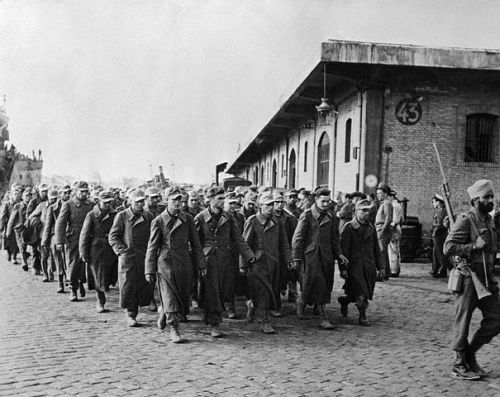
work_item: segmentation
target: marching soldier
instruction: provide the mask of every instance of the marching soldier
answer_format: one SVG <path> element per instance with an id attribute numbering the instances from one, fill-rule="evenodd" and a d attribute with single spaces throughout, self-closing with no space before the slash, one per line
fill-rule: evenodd
<path id="1" fill-rule="evenodd" d="M 118 257 L 118 278 L 120 293 L 120 306 L 127 315 L 127 323 L 129 327 L 139 326 L 136 319 L 140 306 L 151 305 L 154 298 L 154 290 L 153 285 L 149 284 L 144 275 L 144 271 L 146 254 L 153 216 L 150 212 L 144 210 L 146 195 L 142 190 L 132 190 L 128 196 L 129 207 L 116 215 L 108 237 L 109 244 Z"/>
<path id="2" fill-rule="evenodd" d="M 384 267 L 384 279 L 388 281 L 390 273 L 390 266 L 388 250 L 393 231 L 391 225 L 393 218 L 393 208 L 389 196 L 390 188 L 386 184 L 380 183 L 377 188 L 377 195 L 380 202 L 380 205 L 377 212 L 375 224 L 382 260 Z"/>
<path id="3" fill-rule="evenodd" d="M 55 232 L 55 225 L 63 204 L 70 199 L 71 188 L 68 184 L 59 190 L 59 199 L 47 208 L 46 223 L 45 223 L 41 242 L 42 250 L 50 250 L 56 266 L 58 277 L 58 286 L 57 293 L 64 293 L 64 278 L 66 275 L 66 264 L 64 252 L 57 250 L 53 237 Z"/>
<path id="4" fill-rule="evenodd" d="M 240 209 L 240 213 L 244 216 L 245 220 L 249 218 L 251 216 L 256 214 L 257 212 L 256 206 L 257 200 L 257 196 L 254 192 L 250 191 L 245 195 L 242 208 Z"/>
<path id="5" fill-rule="evenodd" d="M 55 224 L 54 240 L 58 251 L 62 253 L 65 251 L 67 268 L 67 277 L 70 284 L 71 292 L 70 301 L 74 302 L 78 300 L 77 291 L 78 289 L 82 298 L 86 295 L 84 284 L 86 280 L 85 265 L 81 259 L 79 253 L 79 240 L 80 234 L 86 215 L 91 211 L 93 206 L 87 199 L 89 191 L 87 182 L 81 181 L 76 185 L 74 196 L 63 204 L 61 208 L 60 213 Z"/>
<path id="6" fill-rule="evenodd" d="M 193 218 L 197 216 L 202 210 L 202 209 L 199 204 L 199 198 L 198 194 L 196 190 L 192 190 L 188 192 L 188 206 L 187 211 Z"/>
<path id="7" fill-rule="evenodd" d="M 22 269 L 28 272 L 28 259 L 29 255 L 27 251 L 27 246 L 24 240 L 22 233 L 27 217 L 27 207 L 31 199 L 31 189 L 28 187 L 24 189 L 22 196 L 22 201 L 14 205 L 8 221 L 6 234 L 9 240 L 14 232 L 18 248 L 21 254 L 23 264 Z"/>
<path id="8" fill-rule="evenodd" d="M 219 326 L 222 321 L 222 313 L 225 304 L 234 306 L 234 265 L 232 251 L 232 247 L 236 247 L 243 259 L 252 264 L 256 261 L 253 253 L 243 239 L 233 217 L 223 210 L 225 196 L 224 189 L 216 186 L 207 189 L 204 196 L 209 199 L 209 207 L 196 216 L 195 223 L 207 264 L 206 276 L 200 281 L 200 307 L 205 310 L 205 318 L 210 325 L 212 338 L 222 336 Z"/>
<path id="9" fill-rule="evenodd" d="M 97 312 L 101 313 L 105 312 L 106 294 L 104 293 L 108 292 L 117 258 L 108 241 L 109 233 L 117 212 L 112 209 L 112 203 L 114 200 L 113 194 L 109 191 L 105 190 L 99 193 L 99 203 L 94 206 L 93 210 L 88 213 L 85 219 L 80 236 L 79 243 L 79 248 L 80 256 L 87 265 L 88 282 L 87 282 L 89 290 L 95 290 L 97 297 Z"/>
<path id="10" fill-rule="evenodd" d="M 479 365 L 476 360 L 476 352 L 500 332 L 500 301 L 498 284 L 494 275 L 494 263 L 498 246 L 496 230 L 500 225 L 495 225 L 489 213 L 493 210 L 494 202 L 494 189 L 491 181 L 482 179 L 477 181 L 467 189 L 471 202 L 471 210 L 466 216 L 458 219 L 445 241 L 444 248 L 444 255 L 458 255 L 470 263 L 465 269 L 462 290 L 455 292 L 455 316 L 453 328 L 452 348 L 455 352 L 455 359 L 452 365 L 452 375 L 458 378 L 469 380 L 485 376 L 486 372 Z M 471 319 L 476 307 L 481 310 L 483 318 L 479 327 L 469 343 L 468 337 Z M 490 295 L 479 298 L 477 287 L 489 286 Z M 473 285 L 472 272 L 480 281 L 479 285 Z"/>
<path id="11" fill-rule="evenodd" d="M 2 205 L 0 216 L 0 231 L 2 235 L 4 245 L 4 249 L 7 251 L 9 263 L 13 258 L 15 266 L 18 264 L 17 257 L 19 250 L 16 239 L 14 233 L 7 237 L 7 227 L 14 205 L 18 203 L 21 199 L 21 190 L 14 185 L 9 194 L 8 198 Z"/>
<path id="12" fill-rule="evenodd" d="M 343 255 L 340 246 L 338 220 L 332 212 L 328 210 L 330 203 L 330 191 L 325 188 L 317 188 L 315 192 L 315 204 L 301 215 L 292 240 L 292 249 L 295 265 L 302 273 L 302 290 L 297 303 L 297 313 L 299 318 L 303 318 L 305 305 L 317 305 L 320 315 L 320 328 L 328 330 L 335 328 L 327 319 L 325 305 L 331 301 L 331 293 L 333 288 L 335 260 L 339 261 L 339 266 L 341 270 L 347 265 L 348 261 Z"/>
<path id="13" fill-rule="evenodd" d="M 435 194 L 432 200 L 432 204 L 434 209 L 433 216 L 432 234 L 433 248 L 432 269 L 430 273 L 434 278 L 443 278 L 447 277 L 448 261 L 446 256 L 444 255 L 443 250 L 444 243 L 448 234 L 448 230 L 444 223 L 446 215 L 446 211 L 443 197 L 439 194 Z"/>
<path id="14" fill-rule="evenodd" d="M 281 263 L 290 264 L 291 259 L 290 250 L 283 225 L 279 222 L 273 214 L 274 208 L 274 199 L 271 192 L 266 192 L 259 198 L 260 206 L 259 212 L 246 220 L 243 233 L 243 237 L 256 257 L 256 263 L 252 264 L 240 257 L 240 272 L 248 274 L 249 293 L 250 298 L 247 302 L 247 319 L 250 323 L 254 320 L 255 310 L 259 308 L 263 309 L 263 320 L 261 326 L 262 333 L 271 334 L 276 332 L 269 322 L 269 312 L 278 308 L 274 291 L 279 290 L 279 272 Z"/>
<path id="15" fill-rule="evenodd" d="M 369 324 L 366 318 L 366 311 L 369 303 L 368 301 L 372 299 L 378 271 L 383 274 L 385 270 L 382 265 L 380 258 L 380 252 L 376 232 L 374 227 L 369 220 L 371 204 L 368 200 L 364 199 L 357 202 L 355 206 L 355 218 L 345 225 L 341 233 L 340 239 L 342 251 L 348 260 L 348 266 L 340 264 L 341 272 L 341 277 L 345 279 L 344 289 L 347 296 L 338 297 L 338 301 L 341 305 L 341 312 L 344 317 L 348 315 L 348 303 L 355 302 L 359 312 L 359 317 L 358 321 L 360 325 L 368 326 Z"/>
<path id="16" fill-rule="evenodd" d="M 149 187 L 146 191 L 146 201 L 145 210 L 149 212 L 153 215 L 153 218 L 155 218 L 164 211 L 164 206 L 160 204 L 161 199 L 160 194 L 157 188 L 153 187 Z"/>
<path id="17" fill-rule="evenodd" d="M 200 272 L 200 277 L 204 277 L 206 273 L 206 264 L 192 215 L 180 211 L 182 194 L 180 188 L 172 186 L 166 191 L 167 203 L 167 208 L 159 217 L 155 218 L 151 225 L 151 236 L 148 243 L 144 273 L 147 281 L 153 285 L 158 279 L 158 287 L 162 304 L 161 312 L 158 319 L 158 327 L 163 330 L 169 324 L 171 341 L 176 344 L 183 341 L 180 332 L 179 322 L 182 316 L 186 316 L 189 311 L 189 302 L 194 269 Z"/>
<path id="18" fill-rule="evenodd" d="M 285 203 L 284 211 L 288 213 L 289 215 L 293 217 L 298 221 L 299 218 L 302 212 L 302 211 L 297 205 L 298 201 L 299 201 L 298 197 L 298 193 L 296 189 L 291 189 L 286 192 L 285 197 L 286 205 Z"/>

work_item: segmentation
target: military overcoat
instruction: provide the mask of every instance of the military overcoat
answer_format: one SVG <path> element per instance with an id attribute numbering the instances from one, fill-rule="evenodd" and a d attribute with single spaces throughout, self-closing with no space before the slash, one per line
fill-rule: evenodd
<path id="1" fill-rule="evenodd" d="M 185 315 L 189 314 L 189 306 L 193 275 L 193 271 L 207 268 L 193 218 L 193 216 L 181 211 L 174 219 L 166 209 L 161 215 L 154 219 L 151 225 L 151 234 L 147 249 L 145 268 L 145 274 L 157 274 L 159 292 L 164 312 L 173 312 Z"/>
<path id="2" fill-rule="evenodd" d="M 135 310 L 140 306 L 148 306 L 153 298 L 154 287 L 146 281 L 144 275 L 145 259 L 151 228 L 151 223 L 153 219 L 152 214 L 144 210 L 139 214 L 135 214 L 130 207 L 116 214 L 111 228 L 108 239 L 110 245 L 118 257 L 118 277 L 120 292 L 120 307 L 124 309 Z"/>

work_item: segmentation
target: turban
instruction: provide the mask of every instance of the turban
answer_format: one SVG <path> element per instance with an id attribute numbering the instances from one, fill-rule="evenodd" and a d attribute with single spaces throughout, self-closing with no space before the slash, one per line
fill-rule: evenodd
<path id="1" fill-rule="evenodd" d="M 473 185 L 468 188 L 467 191 L 470 197 L 470 199 L 473 199 L 482 196 L 488 192 L 491 191 L 492 193 L 494 189 L 491 180 L 481 179 L 476 181 Z"/>

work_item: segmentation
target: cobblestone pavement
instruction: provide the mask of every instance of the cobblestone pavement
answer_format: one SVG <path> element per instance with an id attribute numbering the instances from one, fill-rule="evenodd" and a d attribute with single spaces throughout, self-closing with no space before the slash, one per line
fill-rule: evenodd
<path id="1" fill-rule="evenodd" d="M 198 315 L 191 316 L 189 323 L 183 325 L 182 332 L 189 342 L 179 345 L 170 344 L 168 332 L 160 332 L 156 327 L 156 315 L 142 308 L 138 317 L 141 327 L 127 329 L 124 316 L 118 307 L 116 288 L 110 292 L 107 306 L 111 311 L 100 315 L 95 310 L 95 297 L 92 292 L 81 302 L 69 303 L 69 294 L 55 294 L 56 283 L 42 283 L 41 279 L 7 262 L 2 256 L 0 260 L 0 395 L 16 395 L 31 396 L 54 395 L 110 396 L 121 395 L 154 396 L 256 396 L 283 395 L 290 396 L 488 396 L 500 395 L 500 376 L 499 337 L 479 352 L 478 361 L 491 372 L 486 380 L 471 382 L 456 380 L 450 376 L 451 352 L 449 348 L 452 315 L 454 309 L 452 295 L 446 291 L 446 283 L 428 276 L 429 264 L 404 264 L 401 278 L 377 284 L 374 298 L 367 312 L 372 327 L 358 327 L 356 309 L 350 307 L 350 317 L 342 318 L 336 301 L 342 284 L 337 273 L 332 302 L 328 307 L 328 314 L 338 328 L 332 331 L 324 331 L 317 328 L 318 320 L 312 314 L 309 320 L 299 322 L 293 314 L 295 305 L 285 303 L 285 317 L 274 321 L 278 333 L 269 337 L 260 333 L 258 323 L 247 324 L 246 320 L 224 320 L 221 328 L 226 337 L 214 341 Z M 477 326 L 480 317 L 476 312 L 472 325 Z M 238 304 L 240 316 L 244 313 L 241 300 Z"/>

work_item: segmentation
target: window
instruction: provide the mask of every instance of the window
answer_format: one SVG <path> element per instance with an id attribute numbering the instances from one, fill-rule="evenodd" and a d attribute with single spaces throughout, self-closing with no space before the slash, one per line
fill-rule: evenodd
<path id="1" fill-rule="evenodd" d="M 328 134 L 324 131 L 318 145 L 318 152 L 317 175 L 317 186 L 328 186 L 329 170 L 329 160 L 330 144 Z"/>
<path id="2" fill-rule="evenodd" d="M 258 172 L 259 174 L 258 167 L 259 166 L 255 166 L 254 173 L 254 184 L 257 185 L 259 184 L 259 177 Z"/>
<path id="3" fill-rule="evenodd" d="M 345 163 L 350 162 L 351 144 L 351 131 L 352 121 L 350 118 L 346 121 L 345 134 Z"/>
<path id="4" fill-rule="evenodd" d="M 266 180 L 268 183 L 270 178 L 269 175 L 269 162 L 267 162 L 266 165 Z"/>
<path id="5" fill-rule="evenodd" d="M 282 154 L 281 161 L 281 176 L 283 179 L 284 173 L 284 154 Z"/>
<path id="6" fill-rule="evenodd" d="M 262 187 L 264 184 L 264 166 L 262 163 L 261 168 L 260 183 Z"/>
<path id="7" fill-rule="evenodd" d="M 304 144 L 304 162 L 303 171 L 306 172 L 307 172 L 307 168 L 308 150 L 308 143 L 307 140 Z"/>
<path id="8" fill-rule="evenodd" d="M 288 188 L 293 190 L 296 186 L 295 187 L 296 167 L 296 156 L 295 151 L 293 148 L 292 150 L 289 157 L 289 163 Z"/>
<path id="9" fill-rule="evenodd" d="M 271 185 L 274 189 L 277 185 L 277 163 L 275 159 L 273 160 L 272 169 L 272 180 Z"/>
<path id="10" fill-rule="evenodd" d="M 495 162 L 495 153 L 496 133 L 498 116 L 487 113 L 476 113 L 467 116 L 466 125 L 466 134 L 465 153 L 464 162 L 483 162 L 490 163 Z"/>

